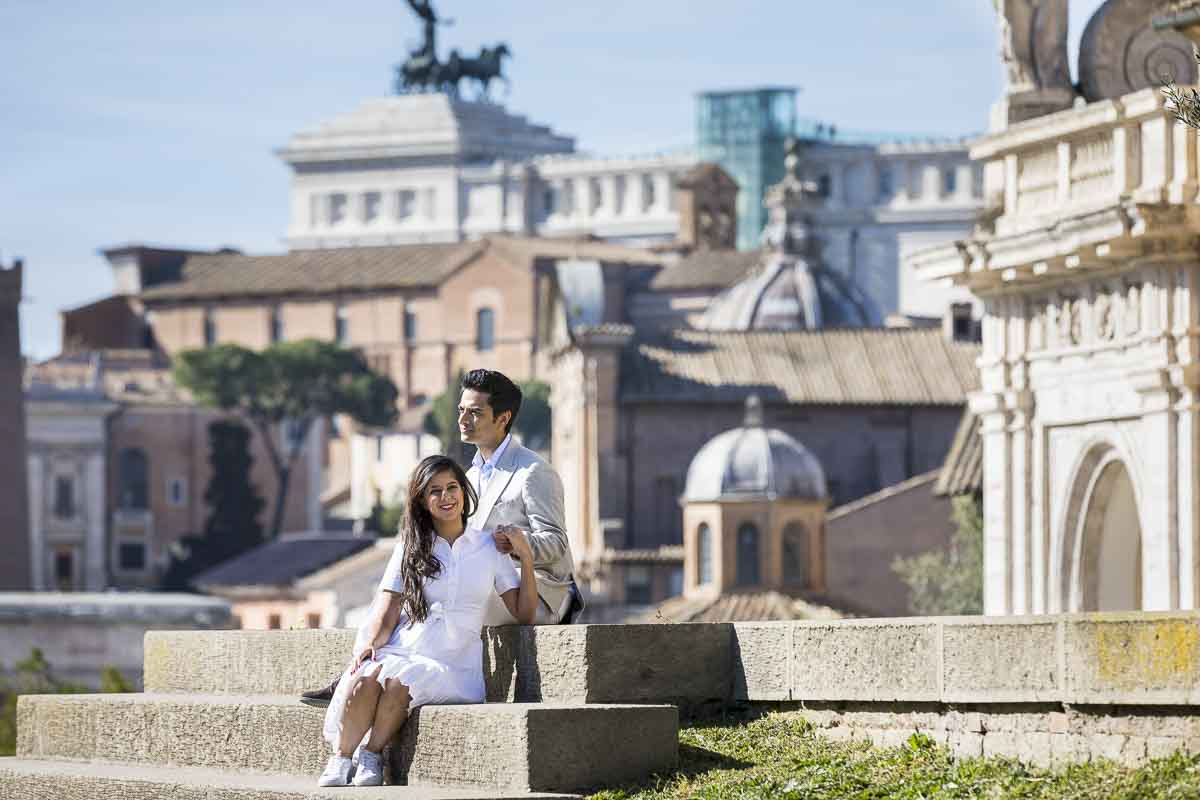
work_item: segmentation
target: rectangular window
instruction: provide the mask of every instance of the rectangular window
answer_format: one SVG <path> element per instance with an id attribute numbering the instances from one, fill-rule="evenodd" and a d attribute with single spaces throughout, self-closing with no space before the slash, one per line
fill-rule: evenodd
<path id="1" fill-rule="evenodd" d="M 644 605 L 652 602 L 652 578 L 650 568 L 644 565 L 630 565 L 626 568 L 625 585 L 625 603 L 633 605 Z"/>
<path id="2" fill-rule="evenodd" d="M 70 548 L 57 550 L 54 555 L 54 574 L 56 583 L 59 588 L 71 588 L 74 580 L 74 551 Z"/>
<path id="3" fill-rule="evenodd" d="M 363 223 L 368 225 L 377 222 L 380 216 L 381 193 L 377 191 L 364 192 L 363 198 L 362 219 Z"/>
<path id="4" fill-rule="evenodd" d="M 347 202 L 347 195 L 343 193 L 334 193 L 329 195 L 328 216 L 328 225 L 335 226 L 342 224 L 346 220 Z"/>
<path id="5" fill-rule="evenodd" d="M 403 326 L 404 324 L 404 337 L 406 341 L 411 341 L 416 339 L 417 335 L 417 319 L 415 313 L 406 309 L 404 312 Z"/>
<path id="6" fill-rule="evenodd" d="M 412 190 L 399 190 L 396 195 L 396 217 L 398 221 L 404 221 L 412 217 L 416 211 L 416 192 Z"/>
<path id="7" fill-rule="evenodd" d="M 309 613 L 307 616 L 307 626 L 312 629 L 321 628 L 321 615 L 318 613 Z"/>
<path id="8" fill-rule="evenodd" d="M 885 202 L 891 200 L 894 195 L 894 178 L 892 170 L 889 165 L 880 165 L 878 175 L 879 183 L 879 200 Z"/>
<path id="9" fill-rule="evenodd" d="M 649 212 L 656 205 L 655 186 L 653 176 L 649 175 L 643 175 L 641 179 L 642 195 L 641 209 L 643 213 Z"/>
<path id="10" fill-rule="evenodd" d="M 601 184 L 599 178 L 592 178 L 588 180 L 589 194 L 589 214 L 593 215 L 597 214 L 601 207 L 603 202 L 603 194 Z"/>
<path id="11" fill-rule="evenodd" d="M 574 213 L 575 207 L 575 186 L 573 180 L 567 180 L 562 185 L 560 194 L 561 198 L 561 212 L 565 215 L 570 215 Z"/>
<path id="12" fill-rule="evenodd" d="M 175 477 L 168 480 L 167 494 L 169 504 L 176 507 L 180 507 L 185 505 L 187 501 L 187 483 L 185 478 Z"/>
<path id="13" fill-rule="evenodd" d="M 144 543 L 136 542 L 119 543 L 118 550 L 118 568 L 123 571 L 143 571 L 146 566 L 146 547 Z"/>
<path id="14" fill-rule="evenodd" d="M 385 451 L 385 439 L 383 435 L 378 435 L 375 437 L 376 451 L 376 462 L 383 462 Z"/>
<path id="15" fill-rule="evenodd" d="M 277 630 L 281 628 L 281 615 L 276 613 L 268 614 L 268 629 Z"/>
<path id="16" fill-rule="evenodd" d="M 477 311 L 477 323 L 476 346 L 477 351 L 482 352 L 491 351 L 494 347 L 494 313 L 492 309 L 488 308 L 484 308 Z"/>
<path id="17" fill-rule="evenodd" d="M 957 189 L 957 173 L 956 168 L 952 167 L 943 170 L 943 193 L 947 195 L 953 195 Z"/>
<path id="18" fill-rule="evenodd" d="M 205 346 L 212 346 L 216 344 L 216 329 L 211 310 L 204 311 L 203 326 L 203 334 Z"/>
<path id="19" fill-rule="evenodd" d="M 552 215 L 556 209 L 556 193 L 553 187 L 549 187 L 544 190 L 543 197 L 543 210 L 546 215 Z"/>
<path id="20" fill-rule="evenodd" d="M 55 480 L 54 509 L 55 516 L 61 519 L 72 519 L 75 515 L 74 490 L 74 479 L 70 476 L 58 475 Z"/>
<path id="21" fill-rule="evenodd" d="M 626 184 L 626 177 L 620 175 L 615 177 L 613 187 L 614 191 L 613 204 L 613 214 L 619 216 L 624 213 L 625 206 Z"/>
<path id="22" fill-rule="evenodd" d="M 349 343 L 349 329 L 347 312 L 344 307 L 338 306 L 335 313 L 335 338 L 338 343 L 344 346 Z"/>
<path id="23" fill-rule="evenodd" d="M 284 338 L 282 318 L 279 309 L 273 309 L 270 314 L 269 327 L 269 336 L 272 343 L 282 342 Z"/>

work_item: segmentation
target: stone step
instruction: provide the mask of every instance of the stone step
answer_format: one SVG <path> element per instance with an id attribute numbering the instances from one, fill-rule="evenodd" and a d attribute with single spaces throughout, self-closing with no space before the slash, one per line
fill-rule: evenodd
<path id="1" fill-rule="evenodd" d="M 503 626 L 484 630 L 484 668 L 488 701 L 591 703 L 674 703 L 686 707 L 728 700 L 732 688 L 733 634 L 729 624 Z M 144 637 L 145 689 L 149 692 L 273 693 L 291 695 L 325 686 L 345 668 L 353 642 L 352 630 L 298 630 L 294 631 L 151 631 Z"/>
<path id="2" fill-rule="evenodd" d="M 477 705 L 429 706 L 417 710 L 392 747 L 392 771 L 400 783 L 464 785 L 506 791 L 568 791 L 638 779 L 675 767 L 677 757 L 678 711 L 672 706 L 529 704 L 494 703 Z M 33 759 L 93 760 L 157 766 L 197 767 L 317 777 L 328 757 L 328 748 L 320 736 L 325 711 L 301 705 L 295 698 L 277 695 L 149 694 L 25 695 L 18 699 L 18 756 Z"/>
<path id="3" fill-rule="evenodd" d="M 8 800 L 158 800 L 169 797 L 173 800 L 351 800 L 383 799 L 392 800 L 578 800 L 579 795 L 483 790 L 464 788 L 413 786 L 318 788 L 313 777 L 240 773 L 231 773 L 220 769 L 191 767 L 163 767 L 97 762 L 40 761 L 17 758 L 0 758 L 0 796 Z"/>

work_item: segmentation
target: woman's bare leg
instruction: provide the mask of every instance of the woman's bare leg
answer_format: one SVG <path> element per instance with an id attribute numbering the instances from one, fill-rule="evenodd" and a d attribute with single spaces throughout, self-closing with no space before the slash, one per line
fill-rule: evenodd
<path id="1" fill-rule="evenodd" d="M 374 722 L 370 738 L 366 745 L 367 750 L 378 753 L 387 745 L 406 720 L 409 712 L 410 696 L 408 687 L 395 679 L 388 679 L 375 711 Z"/>
<path id="2" fill-rule="evenodd" d="M 360 675 L 351 678 L 354 682 L 350 688 L 344 713 L 338 751 L 341 756 L 351 756 L 368 729 L 372 727 L 382 692 L 382 688 L 374 676 L 364 677 Z"/>

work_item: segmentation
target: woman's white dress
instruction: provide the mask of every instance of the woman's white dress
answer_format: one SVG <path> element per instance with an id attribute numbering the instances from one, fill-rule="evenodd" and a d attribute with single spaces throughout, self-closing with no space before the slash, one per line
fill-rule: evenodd
<path id="1" fill-rule="evenodd" d="M 469 528 L 451 545 L 445 539 L 435 535 L 433 552 L 442 565 L 439 576 L 425 581 L 423 592 L 429 611 L 426 621 L 411 624 L 404 613 L 385 645 L 377 649 L 375 659 L 358 668 L 363 675 L 375 675 L 381 683 L 394 677 L 409 688 L 412 708 L 428 704 L 479 703 L 485 699 L 481 635 L 485 611 L 491 591 L 501 594 L 520 587 L 520 579 L 510 558 L 497 550 L 491 532 Z M 337 745 L 351 681 L 350 667 L 343 675 L 325 716 L 324 737 L 331 745 Z M 400 570 L 403 559 L 403 542 L 398 541 L 378 589 L 382 592 L 400 592 L 404 588 Z M 360 630 L 353 653 L 360 653 L 367 647 L 373 612 Z"/>

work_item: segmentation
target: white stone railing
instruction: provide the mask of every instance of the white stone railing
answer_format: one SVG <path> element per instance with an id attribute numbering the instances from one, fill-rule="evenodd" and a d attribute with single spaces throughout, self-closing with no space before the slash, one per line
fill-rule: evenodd
<path id="1" fill-rule="evenodd" d="M 1043 227 L 1049 220 L 1114 204 L 1127 198 L 1140 203 L 1193 203 L 1197 195 L 1197 132 L 1176 121 L 1159 89 L 1146 89 L 1117 99 L 1098 102 L 1017 124 L 1000 133 L 980 138 L 971 149 L 971 158 L 985 164 L 985 195 L 1000 212 L 994 225 L 997 236 Z"/>

